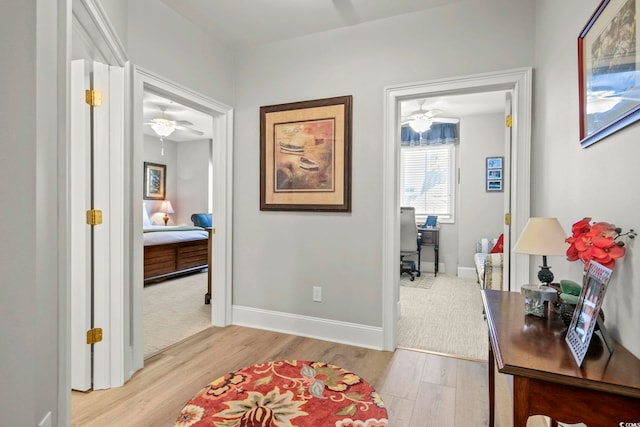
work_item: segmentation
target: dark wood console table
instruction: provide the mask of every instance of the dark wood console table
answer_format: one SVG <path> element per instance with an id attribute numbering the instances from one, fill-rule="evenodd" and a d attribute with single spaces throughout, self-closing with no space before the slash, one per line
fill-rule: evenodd
<path id="1" fill-rule="evenodd" d="M 581 368 L 577 366 L 565 341 L 566 327 L 557 313 L 550 313 L 547 319 L 524 314 L 524 298 L 518 293 L 486 289 L 481 292 L 489 330 L 489 394 L 490 408 L 489 427 L 493 427 L 495 418 L 495 362 L 499 372 L 513 376 L 513 401 L 514 427 L 526 427 L 527 420 L 530 415 L 545 415 L 551 417 L 553 426 L 557 426 L 557 422 L 572 423 L 582 422 L 591 427 L 612 427 L 640 425 L 640 360 L 618 343 L 614 342 L 614 353 L 609 353 L 599 334 L 595 332 L 588 352 Z"/>

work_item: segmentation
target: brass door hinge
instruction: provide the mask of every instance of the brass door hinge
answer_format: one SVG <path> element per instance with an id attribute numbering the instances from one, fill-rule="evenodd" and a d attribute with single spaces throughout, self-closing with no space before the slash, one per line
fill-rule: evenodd
<path id="1" fill-rule="evenodd" d="M 506 127 L 511 128 L 512 126 L 512 122 L 513 120 L 511 115 L 507 115 L 509 116 L 506 116 L 506 120 L 505 121 Z"/>
<path id="2" fill-rule="evenodd" d="M 102 210 L 92 209 L 87 211 L 86 212 L 86 223 L 89 225 L 97 225 L 102 224 Z"/>
<path id="3" fill-rule="evenodd" d="M 92 107 L 99 106 L 102 104 L 102 93 L 98 91 L 89 89 L 88 88 L 85 92 L 85 102 Z"/>
<path id="4" fill-rule="evenodd" d="M 506 213 L 505 216 L 505 225 L 510 226 L 511 224 L 511 217 L 510 213 Z"/>
<path id="5" fill-rule="evenodd" d="M 95 328 L 88 330 L 86 335 L 87 339 L 87 344 L 94 344 L 102 341 L 102 337 L 103 333 L 102 328 Z"/>

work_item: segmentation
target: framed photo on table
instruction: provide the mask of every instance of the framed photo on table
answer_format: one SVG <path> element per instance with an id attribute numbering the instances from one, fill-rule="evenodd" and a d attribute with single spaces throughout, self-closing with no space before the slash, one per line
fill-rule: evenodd
<path id="1" fill-rule="evenodd" d="M 143 199 L 148 200 L 164 200 L 166 197 L 166 165 L 147 162 L 144 162 L 144 186 Z"/>
<path id="2" fill-rule="evenodd" d="M 587 23 L 578 38 L 580 141 L 582 147 L 586 147 L 637 121 L 640 117 L 640 60 L 637 53 L 639 47 L 637 23 L 638 5 L 640 0 L 603 0 Z"/>
<path id="3" fill-rule="evenodd" d="M 596 325 L 600 310 L 612 272 L 613 271 L 592 260 L 589 265 L 571 323 L 568 329 L 565 339 L 579 367 L 581 366 L 586 354 Z"/>
<path id="4" fill-rule="evenodd" d="M 338 97 L 260 107 L 260 210 L 351 212 L 351 149 L 352 121 L 352 96 Z"/>

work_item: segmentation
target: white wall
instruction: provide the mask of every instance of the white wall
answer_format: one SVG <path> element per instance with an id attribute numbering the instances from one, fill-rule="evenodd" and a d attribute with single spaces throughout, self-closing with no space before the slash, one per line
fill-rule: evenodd
<path id="1" fill-rule="evenodd" d="M 177 192 L 176 197 L 176 204 L 179 208 L 179 212 L 176 208 L 176 222 L 180 225 L 192 225 L 191 216 L 194 213 L 206 213 L 210 212 L 208 208 L 209 188 L 209 168 L 211 145 L 210 140 L 203 140 L 199 141 L 192 141 L 177 144 L 176 187 Z"/>
<path id="2" fill-rule="evenodd" d="M 159 0 L 136 0 L 128 2 L 128 52 L 131 62 L 190 89 L 229 105 L 233 105 L 233 84 L 234 80 L 232 52 L 179 15 Z"/>
<path id="3" fill-rule="evenodd" d="M 2 318 L 0 325 L 0 425 L 37 425 L 50 410 L 55 423 L 58 418 L 59 390 L 59 368 L 66 360 L 66 343 L 58 338 L 59 307 L 66 302 L 59 300 L 59 261 L 65 257 L 59 253 L 59 242 L 64 240 L 64 230 L 58 227 L 65 220 L 60 217 L 58 208 L 65 201 L 60 199 L 58 165 L 65 162 L 58 157 L 58 89 L 65 91 L 64 81 L 58 81 L 57 54 L 67 55 L 65 50 L 58 51 L 57 2 L 26 1 L 0 3 L 0 67 L 3 71 L 0 84 L 0 192 L 2 199 L 0 261 L 0 311 Z M 66 416 L 64 408 L 60 417 Z"/>
<path id="4" fill-rule="evenodd" d="M 193 225 L 190 218 L 192 213 L 201 212 L 208 212 L 208 181 L 210 150 L 210 141 L 206 140 L 177 143 L 173 141 L 164 139 L 164 157 L 161 153 L 161 144 L 160 139 L 149 135 L 144 135 L 144 151 L 143 158 L 145 162 L 149 162 L 166 165 L 166 199 L 170 200 L 175 213 L 169 215 L 168 225 Z M 162 225 L 164 214 L 157 212 L 162 202 L 161 200 L 144 200 L 152 223 Z M 143 173 L 142 167 L 139 173 Z"/>
<path id="5" fill-rule="evenodd" d="M 3 205 L 12 209 L 3 209 L 0 231 L 4 235 L 0 255 L 0 270 L 2 274 L 2 297 L 0 301 L 0 312 L 6 321 L 0 322 L 0 334 L 3 347 L 12 351 L 0 351 L 0 401 L 3 409 L 0 413 L 0 425 L 10 425 L 15 422 L 15 413 L 23 414 L 25 424 L 37 425 L 36 416 L 40 410 L 34 398 L 38 355 L 35 341 L 40 323 L 36 315 L 35 297 L 40 288 L 34 267 L 36 244 L 36 129 L 33 125 L 36 106 L 35 21 L 36 1 L 28 1 L 13 5 L 4 2 L 0 8 L 0 60 L 3 70 L 15 70 L 3 74 L 0 84 L 1 100 L 12 99 L 15 103 L 0 102 L 0 139 L 2 146 L 0 157 L 0 192 L 3 198 Z M 56 309 L 52 306 L 44 315 L 56 323 Z M 44 384 L 47 390 L 55 394 L 55 384 L 48 380 Z"/>
<path id="6" fill-rule="evenodd" d="M 497 237 L 502 233 L 503 225 L 504 200 L 505 192 L 486 192 L 485 178 L 486 174 L 486 157 L 504 156 L 505 133 L 504 126 L 504 113 L 461 117 L 460 134 L 461 139 L 459 154 L 460 175 L 459 196 L 458 227 L 459 235 L 458 266 L 475 269 L 473 259 L 477 240 L 483 237 Z"/>
<path id="7" fill-rule="evenodd" d="M 638 161 L 640 157 L 640 124 L 636 123 L 585 149 L 579 146 L 578 83 L 577 37 L 600 2 L 596 0 L 570 0 L 562 2 L 542 0 L 536 2 L 536 32 L 535 47 L 536 63 L 534 126 L 532 181 L 532 216 L 557 216 L 566 233 L 571 233 L 571 224 L 588 215 L 595 220 L 611 222 L 625 230 L 640 228 L 640 198 L 635 187 L 640 180 Z M 623 259 L 618 261 L 604 301 L 606 324 L 610 332 L 637 356 L 640 356 L 640 335 L 637 331 L 640 324 L 640 285 L 635 272 L 640 270 L 640 246 L 633 240 L 627 247 L 627 253 Z M 581 269 L 579 263 L 569 263 L 562 257 L 550 257 L 549 261 L 557 281 L 562 278 L 580 281 Z M 531 258 L 531 275 L 537 274 L 540 259 Z"/>
<path id="8" fill-rule="evenodd" d="M 99 0 L 109 18 L 109 20 L 118 36 L 125 50 L 127 50 L 128 36 L 128 11 L 127 0 Z"/>
<path id="9" fill-rule="evenodd" d="M 374 326 L 381 326 L 382 183 L 383 89 L 389 85 L 529 66 L 533 63 L 533 1 L 482 0 L 463 2 L 427 11 L 241 51 L 237 54 L 235 147 L 234 152 L 234 261 L 243 268 L 234 268 L 233 304 Z M 336 96 L 353 94 L 353 208 L 351 214 L 271 212 L 259 212 L 259 106 Z M 312 286 L 323 286 L 323 303 L 312 303 Z M 406 41 L 423 40 L 422 53 L 416 53 L 415 44 Z"/>

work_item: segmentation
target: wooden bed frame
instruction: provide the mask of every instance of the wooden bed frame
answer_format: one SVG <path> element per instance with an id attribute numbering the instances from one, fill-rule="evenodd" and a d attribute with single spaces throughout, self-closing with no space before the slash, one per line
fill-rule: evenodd
<path id="1" fill-rule="evenodd" d="M 211 297 L 211 269 L 209 264 L 211 248 L 212 233 L 212 229 L 208 229 L 209 236 L 208 239 L 204 239 L 173 243 L 154 245 L 144 247 L 144 284 L 146 285 L 150 283 L 163 280 L 190 273 L 196 272 L 208 267 L 208 289 L 205 295 L 205 303 L 209 305 Z"/>

